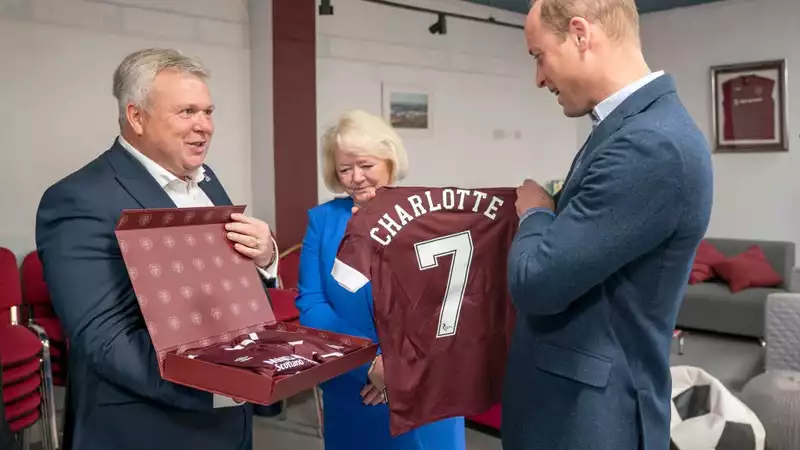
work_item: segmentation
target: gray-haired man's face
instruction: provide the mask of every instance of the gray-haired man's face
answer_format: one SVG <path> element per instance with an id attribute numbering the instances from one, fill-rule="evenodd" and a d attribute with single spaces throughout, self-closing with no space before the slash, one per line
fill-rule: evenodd
<path id="1" fill-rule="evenodd" d="M 145 110 L 135 116 L 132 126 L 143 142 L 141 150 L 163 167 L 179 177 L 183 177 L 191 173 L 203 164 L 214 130 L 212 115 L 214 108 L 208 86 L 203 80 L 195 76 L 167 70 L 160 72 L 155 78 L 149 91 Z"/>

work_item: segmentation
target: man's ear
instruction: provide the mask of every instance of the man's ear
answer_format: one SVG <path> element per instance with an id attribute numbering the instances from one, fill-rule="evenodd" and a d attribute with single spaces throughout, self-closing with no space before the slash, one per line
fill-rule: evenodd
<path id="1" fill-rule="evenodd" d="M 580 51 L 584 51 L 588 49 L 589 45 L 588 41 L 590 36 L 589 25 L 588 21 L 581 17 L 573 17 L 569 23 L 569 37 L 574 40 L 574 42 Z"/>
<path id="2" fill-rule="evenodd" d="M 134 133 L 138 135 L 142 135 L 143 131 L 144 111 L 138 107 L 132 104 L 128 104 L 126 110 L 126 117 Z"/>

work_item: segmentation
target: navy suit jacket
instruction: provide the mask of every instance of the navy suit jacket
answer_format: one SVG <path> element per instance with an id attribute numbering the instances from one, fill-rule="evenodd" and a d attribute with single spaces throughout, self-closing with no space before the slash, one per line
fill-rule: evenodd
<path id="1" fill-rule="evenodd" d="M 142 165 L 115 141 L 112 147 L 87 165 L 48 188 L 41 199 L 36 219 L 36 240 L 53 306 L 70 341 L 68 412 L 70 418 L 65 434 L 65 447 L 77 450 L 174 450 L 180 448 L 199 450 L 251 449 L 252 407 L 248 405 L 214 409 L 212 394 L 174 384 L 161 378 L 154 349 L 136 300 L 113 230 L 123 209 L 158 208 L 176 207 L 168 195 Z M 207 179 L 199 184 L 215 205 L 230 205 L 231 201 L 213 172 L 206 166 Z"/>
<path id="2" fill-rule="evenodd" d="M 671 383 L 669 357 L 672 333 L 696 249 L 707 230 L 712 204 L 712 168 L 706 140 L 680 102 L 671 76 L 662 75 L 629 96 L 594 130 L 556 199 L 556 215 L 540 211 L 523 220 L 509 254 L 509 280 L 513 301 L 519 312 L 508 364 L 503 405 L 502 439 L 505 450 L 667 450 L 669 441 Z"/>

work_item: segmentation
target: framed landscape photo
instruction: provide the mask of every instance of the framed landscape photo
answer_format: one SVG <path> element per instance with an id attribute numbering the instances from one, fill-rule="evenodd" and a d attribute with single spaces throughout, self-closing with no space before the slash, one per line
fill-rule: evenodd
<path id="1" fill-rule="evenodd" d="M 400 135 L 411 137 L 427 137 L 432 135 L 433 129 L 433 119 L 431 111 L 432 103 L 432 96 L 429 90 L 416 86 L 393 85 L 383 83 L 382 88 L 382 105 L 383 115 Z"/>
<path id="2" fill-rule="evenodd" d="M 767 152 L 788 150 L 788 139 L 786 127 L 786 67 L 785 60 L 764 61 L 711 67 L 712 107 L 712 118 L 714 141 L 714 152 Z"/>

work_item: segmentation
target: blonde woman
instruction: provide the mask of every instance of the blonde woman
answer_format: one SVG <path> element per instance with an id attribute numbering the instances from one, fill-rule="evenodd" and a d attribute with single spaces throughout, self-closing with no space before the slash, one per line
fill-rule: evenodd
<path id="1" fill-rule="evenodd" d="M 373 323 L 371 290 L 366 288 L 352 294 L 340 286 L 330 275 L 338 247 L 353 209 L 374 196 L 376 189 L 400 181 L 406 174 L 408 167 L 407 156 L 402 141 L 389 124 L 380 117 L 356 110 L 343 114 L 336 125 L 327 130 L 322 140 L 322 168 L 325 184 L 332 192 L 347 195 L 317 206 L 309 211 L 309 221 L 303 244 L 300 265 L 299 295 L 296 302 L 301 314 L 300 321 L 305 326 L 369 338 L 378 341 Z M 435 422 L 392 438 L 389 431 L 389 410 L 383 395 L 384 381 L 382 357 L 380 351 L 375 361 L 323 384 L 325 450 L 393 449 L 398 450 L 461 450 L 465 448 L 464 419 L 460 417 Z"/>

